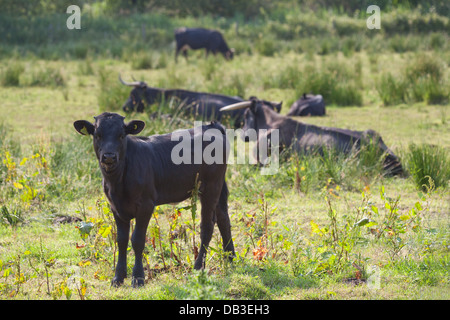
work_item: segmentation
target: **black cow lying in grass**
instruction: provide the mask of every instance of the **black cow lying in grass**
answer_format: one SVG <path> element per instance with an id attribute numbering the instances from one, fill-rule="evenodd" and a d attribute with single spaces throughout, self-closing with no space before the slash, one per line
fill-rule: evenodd
<path id="1" fill-rule="evenodd" d="M 234 124 L 235 129 L 242 126 L 244 110 L 236 110 L 232 112 L 222 113 L 219 108 L 235 103 L 245 101 L 239 97 L 229 96 L 218 94 L 185 90 L 181 89 L 167 89 L 152 87 L 148 86 L 145 82 L 141 81 L 126 82 L 119 76 L 119 80 L 122 84 L 133 87 L 128 98 L 122 107 L 124 112 L 130 112 L 135 110 L 139 112 L 143 112 L 146 105 L 149 106 L 155 103 L 172 99 L 179 101 L 184 111 L 192 114 L 196 117 L 200 117 L 205 121 L 222 121 L 224 115 L 230 117 Z M 265 101 L 261 100 L 271 108 L 280 112 L 281 108 L 281 103 Z"/>
<path id="2" fill-rule="evenodd" d="M 288 113 L 287 112 L 287 116 L 324 116 L 326 112 L 325 111 L 325 103 L 322 95 L 303 94 L 303 96 L 292 104 Z"/>
<path id="3" fill-rule="evenodd" d="M 257 99 L 252 99 L 222 108 L 221 111 L 229 111 L 241 109 L 246 109 L 244 116 L 245 120 L 243 131 L 243 138 L 247 141 L 251 140 L 266 141 L 271 141 L 271 135 L 277 130 L 280 149 L 289 148 L 294 152 L 302 154 L 316 152 L 323 153 L 324 149 L 331 150 L 341 153 L 347 154 L 354 150 L 359 150 L 363 144 L 371 144 L 378 148 L 380 155 L 385 153 L 384 166 L 386 173 L 394 175 L 403 173 L 403 168 L 398 158 L 384 143 L 380 135 L 372 130 L 360 131 L 356 131 L 345 129 L 322 127 L 317 126 L 300 122 L 286 116 L 281 115 L 263 105 Z M 260 135 L 261 129 L 265 130 L 263 136 Z M 259 159 L 260 163 L 264 163 L 265 159 Z"/>
<path id="4" fill-rule="evenodd" d="M 224 128 L 220 124 L 216 123 L 188 130 L 183 130 L 172 133 L 147 137 L 131 136 L 141 132 L 145 125 L 143 121 L 134 120 L 126 124 L 122 116 L 112 113 L 103 113 L 95 118 L 94 123 L 84 120 L 74 121 L 74 127 L 80 134 L 93 136 L 93 144 L 103 177 L 103 188 L 112 210 L 117 226 L 117 238 L 119 254 L 113 285 L 121 285 L 127 275 L 127 251 L 131 219 L 136 219 L 135 228 L 131 239 L 135 257 L 135 264 L 133 270 L 132 286 L 142 286 L 144 282 L 144 271 L 142 263 L 142 255 L 145 244 L 146 231 L 155 206 L 182 201 L 189 198 L 198 180 L 200 184 L 198 191 L 201 203 L 201 246 L 194 266 L 195 270 L 203 268 L 207 249 L 212 236 L 215 220 L 218 225 L 223 241 L 224 251 L 230 253 L 230 258 L 234 255 L 227 201 L 228 191 L 225 180 L 227 151 L 227 142 Z M 224 151 L 222 156 L 214 163 L 206 163 L 204 157 L 198 158 L 198 151 L 202 152 L 213 143 L 220 146 L 219 151 Z M 174 163 L 173 150 L 179 143 L 180 137 L 187 137 L 187 144 L 191 152 L 183 155 L 188 160 L 179 164 Z M 204 138 L 207 133 L 214 137 Z M 175 134 L 179 137 L 174 139 Z"/>

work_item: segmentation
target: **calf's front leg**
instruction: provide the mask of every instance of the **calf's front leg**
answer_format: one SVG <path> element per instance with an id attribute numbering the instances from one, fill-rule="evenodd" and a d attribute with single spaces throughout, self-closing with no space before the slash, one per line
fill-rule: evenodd
<path id="1" fill-rule="evenodd" d="M 133 268 L 133 276 L 132 283 L 133 287 L 140 287 L 144 285 L 145 276 L 143 266 L 143 251 L 145 247 L 145 241 L 147 229 L 151 215 L 152 215 L 154 206 L 150 205 L 146 210 L 139 213 L 136 218 L 136 224 L 135 229 L 132 236 L 132 245 L 135 255 L 135 264 Z"/>
<path id="2" fill-rule="evenodd" d="M 124 221 L 117 217 L 118 216 L 114 214 L 117 228 L 117 239 L 119 255 L 118 256 L 118 261 L 116 266 L 115 275 L 112 281 L 112 285 L 117 287 L 123 284 L 124 279 L 127 275 L 127 250 L 129 237 L 130 223 L 129 221 Z"/>

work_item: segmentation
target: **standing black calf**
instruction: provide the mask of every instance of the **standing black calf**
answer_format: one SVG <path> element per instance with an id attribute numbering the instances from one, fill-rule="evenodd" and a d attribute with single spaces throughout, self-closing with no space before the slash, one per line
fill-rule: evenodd
<path id="1" fill-rule="evenodd" d="M 116 221 L 119 255 L 114 278 L 112 282 L 115 286 L 122 284 L 127 274 L 127 266 L 126 259 L 130 228 L 130 220 L 134 218 L 137 222 L 131 239 L 135 257 L 132 283 L 135 287 L 144 285 L 144 275 L 142 256 L 148 224 L 155 206 L 182 201 L 188 198 L 194 188 L 197 177 L 200 184 L 199 191 L 201 203 L 201 247 L 194 265 L 195 270 L 203 268 L 207 249 L 212 236 L 215 220 L 218 225 L 223 241 L 224 250 L 230 253 L 230 259 L 234 253 L 227 203 L 228 191 L 225 180 L 227 149 L 227 142 L 224 128 L 220 124 L 214 123 L 197 128 L 178 132 L 190 137 L 190 160 L 175 164 L 172 158 L 173 148 L 178 144 L 180 139 L 172 139 L 173 133 L 143 137 L 129 136 L 140 133 L 146 124 L 142 121 L 134 120 L 126 124 L 122 116 L 112 113 L 103 113 L 95 118 L 94 124 L 85 120 L 74 121 L 75 130 L 84 135 L 92 135 L 94 148 L 103 177 L 103 187 Z M 213 163 L 206 164 L 202 156 L 199 163 L 197 154 L 194 160 L 195 143 L 201 143 L 201 151 L 217 141 L 223 148 L 223 158 Z M 215 134 L 204 141 L 203 137 L 209 129 L 220 134 Z"/>

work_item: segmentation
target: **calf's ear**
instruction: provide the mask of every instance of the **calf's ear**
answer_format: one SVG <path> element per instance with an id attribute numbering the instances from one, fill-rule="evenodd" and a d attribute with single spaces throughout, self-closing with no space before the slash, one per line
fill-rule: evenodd
<path id="1" fill-rule="evenodd" d="M 73 125 L 76 130 L 76 131 L 83 135 L 93 135 L 93 134 L 95 130 L 94 125 L 88 121 L 84 120 L 76 120 Z"/>
<path id="2" fill-rule="evenodd" d="M 138 120 L 132 120 L 127 124 L 125 129 L 127 134 L 131 134 L 134 135 L 139 133 L 143 130 L 145 126 L 145 122 Z"/>

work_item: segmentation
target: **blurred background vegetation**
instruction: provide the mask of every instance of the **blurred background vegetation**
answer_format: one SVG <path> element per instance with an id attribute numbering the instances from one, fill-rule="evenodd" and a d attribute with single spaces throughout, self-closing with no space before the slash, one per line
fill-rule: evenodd
<path id="1" fill-rule="evenodd" d="M 327 54 L 339 51 L 350 52 L 363 50 L 405 52 L 420 49 L 445 49 L 448 45 L 450 6 L 448 1 L 396 0 L 346 0 L 337 2 L 329 0 L 314 1 L 310 0 L 259 1 L 253 0 L 232 0 L 228 1 L 210 0 L 100 0 L 58 0 L 52 1 L 0 0 L 0 54 L 4 57 L 28 53 L 42 59 L 54 59 L 69 58 L 84 59 L 88 54 L 119 58 L 127 57 L 130 53 L 145 49 L 172 50 L 174 29 L 182 26 L 191 27 L 201 26 L 220 29 L 237 53 L 252 53 L 256 51 L 263 55 L 271 56 L 278 52 L 283 53 L 288 51 Z M 69 16 L 66 12 L 68 5 L 76 4 L 82 9 L 81 30 L 67 30 L 66 21 Z M 377 4 L 381 9 L 381 30 L 367 30 L 366 19 L 371 15 L 366 12 L 368 5 Z"/>
<path id="2" fill-rule="evenodd" d="M 343 0 L 339 1 L 329 0 L 281 0 L 276 1 L 262 0 L 230 0 L 226 1 L 216 0 L 102 0 L 55 0 L 51 1 L 47 0 L 30 1 L 22 0 L 1 0 L 0 5 L 2 13 L 18 15 L 34 15 L 60 13 L 65 13 L 66 8 L 70 5 L 75 4 L 81 7 L 95 7 L 110 15 L 160 11 L 170 15 L 183 16 L 199 16 L 208 14 L 231 17 L 237 15 L 243 15 L 247 18 L 254 18 L 261 15 L 262 11 L 279 12 L 297 6 L 309 10 L 327 9 L 350 15 L 363 11 L 370 5 L 378 5 L 384 12 L 399 8 L 408 9 L 417 9 L 423 13 L 434 12 L 447 17 L 450 12 L 450 4 L 444 0 L 427 1 L 423 0 Z"/>

